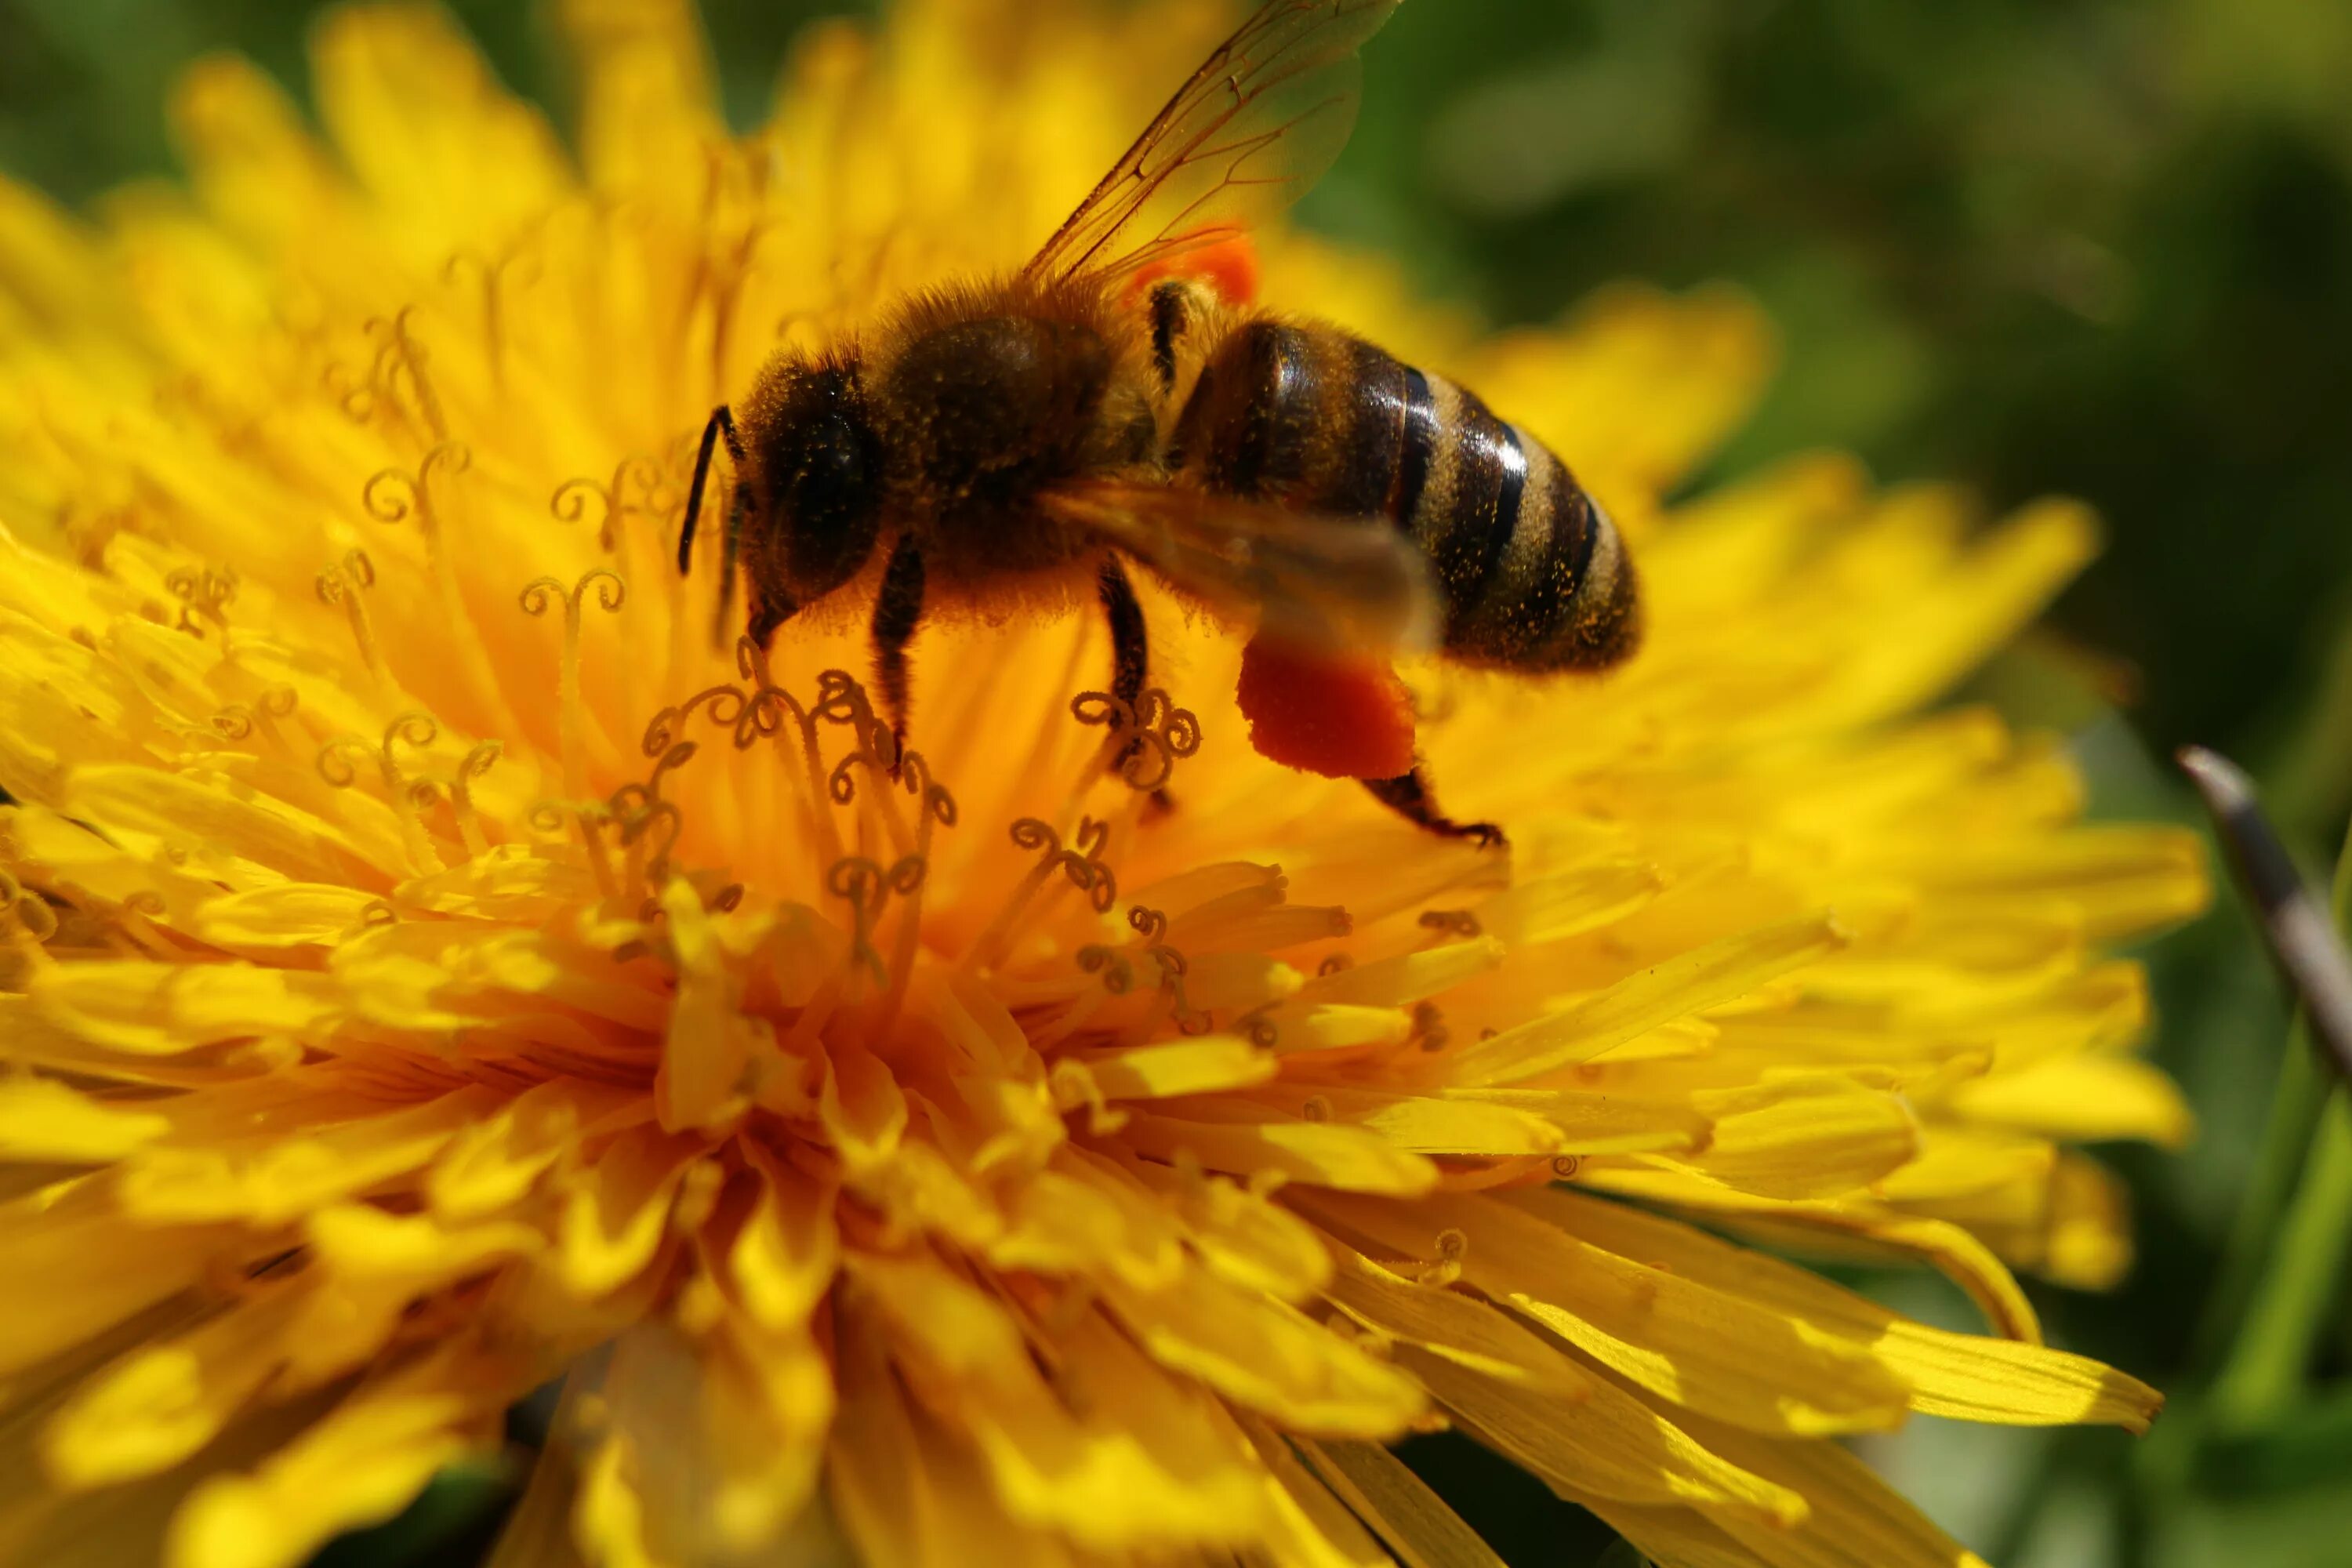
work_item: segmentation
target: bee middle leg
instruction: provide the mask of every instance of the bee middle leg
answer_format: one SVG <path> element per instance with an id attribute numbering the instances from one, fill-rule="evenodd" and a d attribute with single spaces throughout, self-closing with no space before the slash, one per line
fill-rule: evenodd
<path id="1" fill-rule="evenodd" d="M 876 675 L 884 711 L 896 737 L 903 745 L 910 701 L 910 689 L 907 649 L 919 626 L 926 587 L 926 571 L 919 551 L 911 539 L 902 534 L 894 546 L 887 563 L 871 623 Z"/>
<path id="2" fill-rule="evenodd" d="M 1146 625 L 1139 602 L 1121 563 L 1115 556 L 1105 559 L 1098 574 L 1098 594 L 1112 640 L 1113 662 L 1112 696 L 1132 708 L 1141 695 L 1148 676 L 1149 652 Z"/>
<path id="3" fill-rule="evenodd" d="M 1361 781 L 1373 797 L 1417 826 L 1440 836 L 1475 840 L 1480 847 L 1504 847 L 1507 842 L 1502 829 L 1493 823 L 1460 823 L 1444 815 L 1438 806 L 1424 770 L 1416 765 L 1410 773 L 1389 779 Z"/>
<path id="4" fill-rule="evenodd" d="M 1141 606 L 1124 567 L 1116 556 L 1106 557 L 1098 574 L 1098 595 L 1111 637 L 1113 656 L 1111 695 L 1132 710 L 1143 693 L 1149 674 L 1149 647 L 1147 627 Z M 1111 763 L 1114 771 L 1123 770 L 1140 749 L 1142 742 L 1131 741 Z M 1151 791 L 1150 805 L 1161 814 L 1173 808 L 1174 801 L 1163 786 Z"/>

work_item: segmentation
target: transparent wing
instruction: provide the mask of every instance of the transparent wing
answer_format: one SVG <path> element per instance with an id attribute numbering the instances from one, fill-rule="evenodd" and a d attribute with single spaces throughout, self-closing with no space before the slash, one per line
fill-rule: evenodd
<path id="1" fill-rule="evenodd" d="M 1168 485 L 1097 481 L 1051 492 L 1042 501 L 1051 514 L 1090 531 L 1223 616 L 1254 622 L 1260 633 L 1312 651 L 1381 654 L 1426 652 L 1435 646 L 1443 611 L 1423 556 L 1382 521 L 1325 518 Z"/>
<path id="2" fill-rule="evenodd" d="M 1228 238 L 1294 201 L 1332 164 L 1354 124 L 1360 75 L 1357 51 L 1391 16 L 1402 0 L 1268 0 L 1210 56 L 1025 268 L 1032 278 L 1121 274 L 1173 253 Z"/>

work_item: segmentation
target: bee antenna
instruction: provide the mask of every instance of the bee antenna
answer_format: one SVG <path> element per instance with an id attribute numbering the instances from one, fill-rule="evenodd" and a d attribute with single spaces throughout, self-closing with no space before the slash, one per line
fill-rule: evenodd
<path id="1" fill-rule="evenodd" d="M 684 575 L 690 572 L 691 549 L 703 502 L 715 447 L 722 435 L 731 459 L 740 470 L 744 461 L 744 454 L 730 408 L 723 404 L 713 410 L 701 436 L 686 508 L 677 556 L 679 573 Z"/>

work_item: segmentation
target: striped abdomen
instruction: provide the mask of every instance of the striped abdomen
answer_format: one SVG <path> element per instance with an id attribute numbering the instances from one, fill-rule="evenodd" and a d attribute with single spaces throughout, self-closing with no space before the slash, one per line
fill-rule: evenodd
<path id="1" fill-rule="evenodd" d="M 1430 559 L 1445 605 L 1443 651 L 1464 663 L 1529 672 L 1606 667 L 1631 652 L 1639 628 L 1634 574 L 1615 528 L 1557 457 L 1529 435 L 1498 420 L 1477 396 L 1443 378 L 1407 367 L 1379 348 L 1334 328 L 1252 319 L 1232 329 L 1212 352 L 1179 417 L 1171 457 L 1181 470 L 1217 492 L 1337 516 L 1388 519 Z"/>

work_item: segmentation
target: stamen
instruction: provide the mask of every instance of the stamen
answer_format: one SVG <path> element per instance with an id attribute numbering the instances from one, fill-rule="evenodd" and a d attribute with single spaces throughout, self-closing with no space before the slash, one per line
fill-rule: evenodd
<path id="1" fill-rule="evenodd" d="M 1184 955 L 1173 947 L 1160 943 L 1150 947 L 1146 952 L 1160 967 L 1161 973 L 1161 990 L 1170 1001 L 1179 1032 L 1188 1037 L 1207 1034 L 1213 1026 L 1210 1013 L 1193 1010 L 1186 994 L 1184 980 L 1188 965 Z"/>
<path id="2" fill-rule="evenodd" d="M 1048 1085 L 1057 1110 L 1066 1112 L 1084 1107 L 1088 1114 L 1088 1133 L 1097 1137 L 1109 1136 L 1127 1124 L 1130 1115 L 1114 1106 L 1104 1095 L 1094 1075 L 1078 1062 L 1066 1058 L 1054 1064 L 1048 1074 Z"/>
<path id="3" fill-rule="evenodd" d="M 772 680 L 765 654 L 747 637 L 737 641 L 738 671 L 755 685 L 752 695 L 736 727 L 735 744 L 746 751 L 762 735 L 773 736 L 781 758 L 786 750 L 783 717 L 790 714 L 799 742 L 798 759 L 783 758 L 786 774 L 793 777 L 795 760 L 805 791 L 801 803 L 828 863 L 845 854 L 837 826 L 829 808 L 821 751 L 816 739 L 816 717 Z"/>
<path id="4" fill-rule="evenodd" d="M 598 535 L 599 547 L 608 553 L 619 554 L 625 539 L 624 521 L 631 512 L 644 510 L 631 504 L 627 498 L 629 484 L 634 479 L 651 502 L 660 478 L 658 465 L 645 457 L 629 457 L 618 463 L 609 485 L 583 476 L 567 479 L 555 489 L 549 507 L 556 521 L 570 523 L 583 521 L 591 499 L 602 504 Z"/>
<path id="5" fill-rule="evenodd" d="M 1133 965 L 1127 958 L 1104 944 L 1088 944 L 1077 950 L 1075 960 L 1083 973 L 1101 974 L 1104 990 L 1114 995 L 1124 994 L 1131 989 L 1134 977 Z"/>
<path id="6" fill-rule="evenodd" d="M 825 796 L 836 805 L 861 804 L 861 823 L 868 816 L 878 821 L 894 851 L 902 857 L 921 852 L 887 789 L 861 796 L 855 782 L 854 770 L 862 767 L 877 779 L 895 782 L 901 777 L 903 759 L 896 731 L 877 718 L 863 687 L 843 670 L 820 671 L 818 701 L 812 718 L 847 727 L 861 744 L 843 757 L 825 777 Z"/>
<path id="7" fill-rule="evenodd" d="M 280 754 L 288 754 L 290 750 L 276 721 L 292 716 L 299 704 L 299 693 L 293 687 L 281 685 L 263 689 L 250 710 L 255 723 L 268 744 Z"/>
<path id="8" fill-rule="evenodd" d="M 360 657 L 371 677 L 380 681 L 384 673 L 361 591 L 373 588 L 376 580 L 373 562 L 363 550 L 350 550 L 341 565 L 331 566 L 314 579 L 315 593 L 321 604 L 344 608 Z"/>
<path id="9" fill-rule="evenodd" d="M 404 839 L 413 861 L 422 874 L 435 874 L 446 869 L 427 834 L 422 816 L 440 800 L 439 786 L 428 779 L 408 779 L 402 773 L 394 748 L 402 742 L 421 750 L 438 740 L 438 723 L 427 713 L 414 710 L 389 721 L 380 744 L 373 746 L 362 737 L 346 733 L 328 741 L 317 754 L 316 769 L 332 788 L 350 788 L 359 777 L 352 756 L 369 758 L 377 763 L 386 798 L 402 823 Z"/>
<path id="10" fill-rule="evenodd" d="M 1071 710 L 1082 724 L 1109 728 L 1097 765 L 1107 771 L 1114 770 L 1134 789 L 1147 795 L 1165 787 L 1172 776 L 1175 761 L 1195 755 L 1202 741 L 1197 716 L 1175 706 L 1168 692 L 1157 687 L 1146 689 L 1133 707 L 1105 691 L 1084 691 L 1072 700 Z"/>
<path id="11" fill-rule="evenodd" d="M 1460 1279 L 1469 1247 L 1466 1232 L 1450 1227 L 1440 1232 L 1434 1239 L 1434 1259 L 1427 1262 L 1406 1261 L 1399 1271 L 1424 1285 L 1442 1288 L 1452 1286 Z"/>
<path id="12" fill-rule="evenodd" d="M 389 524 L 398 524 L 415 515 L 431 552 L 439 554 L 441 529 L 432 497 L 432 481 L 445 470 L 453 477 L 469 471 L 472 460 L 471 449 L 463 444 L 445 440 L 430 448 L 415 473 L 394 466 L 376 471 L 362 484 L 362 505 L 373 519 Z"/>
<path id="13" fill-rule="evenodd" d="M 56 912 L 44 899 L 27 889 L 10 872 L 0 868 L 0 938 L 22 930 L 36 944 L 47 942 L 57 934 L 59 926 Z"/>
<path id="14" fill-rule="evenodd" d="M 1474 938 L 1483 935 L 1483 929 L 1475 913 L 1468 910 L 1433 910 L 1423 911 L 1417 919 L 1420 926 L 1442 936 Z"/>
<path id="15" fill-rule="evenodd" d="M 202 637 L 203 630 L 191 616 L 199 615 L 225 634 L 227 627 L 225 611 L 236 597 L 239 582 L 233 569 L 178 567 L 166 575 L 165 587 L 184 604 L 176 629 Z"/>
<path id="16" fill-rule="evenodd" d="M 523 612 L 536 617 L 545 616 L 551 605 L 560 601 L 563 607 L 563 637 L 560 669 L 560 734 L 566 796 L 577 799 L 587 795 L 584 736 L 585 715 L 582 705 L 580 663 L 581 626 L 586 593 L 592 584 L 597 587 L 597 602 L 607 613 L 617 613 L 626 601 L 626 582 L 611 569 L 599 567 L 586 573 L 567 591 L 558 578 L 541 577 L 526 584 L 518 597 Z"/>
<path id="17" fill-rule="evenodd" d="M 893 976 L 872 942 L 873 933 L 891 894 L 911 896 L 921 888 L 928 868 L 920 859 L 908 855 L 887 868 L 866 857 L 845 857 L 828 868 L 824 880 L 828 892 L 850 904 L 853 917 L 852 963 L 862 963 L 880 985 L 890 986 Z"/>
<path id="18" fill-rule="evenodd" d="M 626 893 L 633 896 L 646 889 L 658 889 L 668 882 L 673 852 L 682 830 L 682 815 L 675 803 L 653 798 L 636 810 L 621 815 L 623 844 L 627 852 L 624 882 Z M 656 824 L 666 826 L 667 832 L 655 842 L 650 832 Z M 648 844 L 656 845 L 648 853 Z"/>
<path id="19" fill-rule="evenodd" d="M 447 443 L 448 431 L 437 395 L 424 370 L 429 356 L 409 330 L 417 307 L 404 306 L 388 321 L 373 318 L 362 327 L 371 336 L 383 335 L 374 363 L 376 387 L 380 399 L 388 399 L 396 411 L 400 377 L 405 374 L 409 396 L 416 407 L 434 443 Z"/>
<path id="20" fill-rule="evenodd" d="M 331 360 L 320 368 L 320 387 L 353 423 L 364 426 L 373 420 L 377 405 L 373 376 L 363 378 L 355 376 L 349 367 L 339 360 Z"/>
<path id="21" fill-rule="evenodd" d="M 1002 960 L 1013 929 L 1030 901 L 1064 858 L 1060 837 L 1049 824 L 1032 816 L 1017 819 L 1010 826 L 1010 837 L 1018 849 L 1044 851 L 1037 863 L 1016 884 L 994 917 L 968 951 L 961 966 L 968 971 L 984 971 Z"/>
<path id="22" fill-rule="evenodd" d="M 505 384 L 504 304 L 500 285 L 506 274 L 523 259 L 531 259 L 535 268 L 522 282 L 535 281 L 540 275 L 536 256 L 526 252 L 520 242 L 508 247 L 506 254 L 496 263 L 487 261 L 477 252 L 466 249 L 450 257 L 443 268 L 443 277 L 452 287 L 457 286 L 468 264 L 479 278 L 484 339 L 494 386 L 503 391 Z"/>
<path id="23" fill-rule="evenodd" d="M 502 744 L 494 739 L 478 742 L 460 763 L 451 786 L 452 809 L 469 859 L 480 858 L 488 853 L 488 844 L 471 795 L 473 782 L 487 773 L 502 754 Z"/>
<path id="24" fill-rule="evenodd" d="M 757 246 L 768 230 L 765 193 L 768 163 L 756 150 L 741 158 L 729 156 L 729 150 L 713 145 L 706 149 L 706 182 L 701 234 L 715 237 L 720 233 L 719 208 L 730 172 L 740 171 L 750 187 L 742 199 L 753 216 L 726 247 L 707 246 L 698 253 L 685 307 L 689 322 L 696 306 L 707 296 L 711 306 L 710 391 L 704 402 L 717 401 L 730 384 L 729 351 L 734 322 Z"/>

